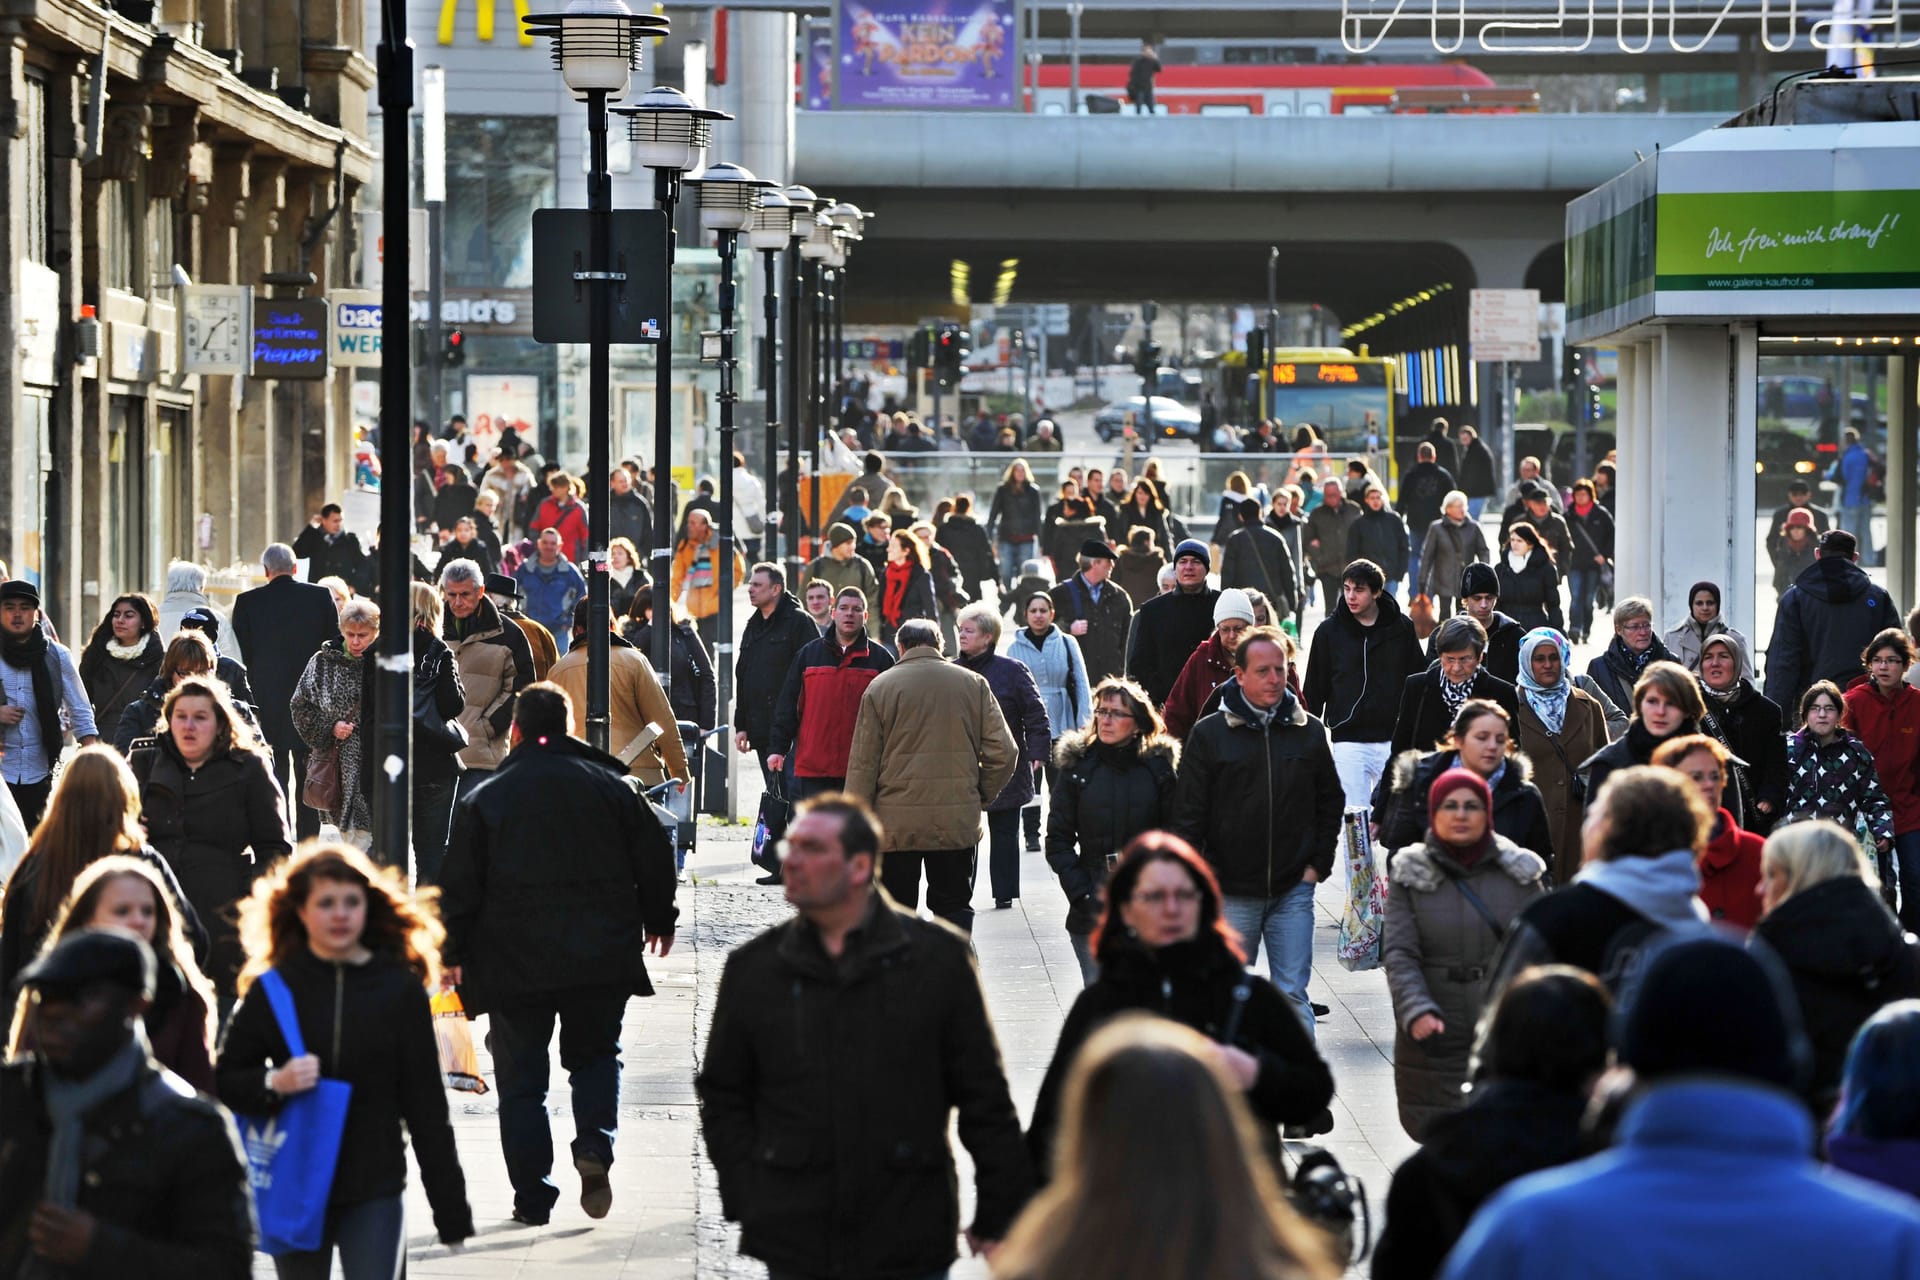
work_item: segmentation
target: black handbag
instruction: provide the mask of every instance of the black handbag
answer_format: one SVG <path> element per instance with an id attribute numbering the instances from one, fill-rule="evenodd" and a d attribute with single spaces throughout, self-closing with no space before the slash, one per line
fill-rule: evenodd
<path id="1" fill-rule="evenodd" d="M 467 730 L 457 721 L 439 717 L 435 704 L 434 691 L 430 685 L 424 688 L 416 684 L 414 691 L 413 706 L 414 737 L 416 745 L 430 747 L 449 754 L 456 754 L 471 744 Z"/>

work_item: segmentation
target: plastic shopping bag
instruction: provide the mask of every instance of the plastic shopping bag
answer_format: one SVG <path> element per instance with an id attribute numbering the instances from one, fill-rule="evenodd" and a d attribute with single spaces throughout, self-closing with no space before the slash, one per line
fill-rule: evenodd
<path id="1" fill-rule="evenodd" d="M 449 1089 L 478 1094 L 486 1094 L 490 1088 L 480 1074 L 469 1021 L 457 991 L 450 989 L 432 995 L 431 1006 L 441 1066 Z"/>
<path id="2" fill-rule="evenodd" d="M 323 1239 L 329 1200 L 352 1090 L 347 1082 L 323 1078 L 311 1089 L 285 1098 L 276 1112 L 263 1116 L 235 1115 L 248 1163 L 261 1251 L 271 1256 L 318 1250 Z M 279 973 L 271 969 L 258 978 L 292 1058 L 306 1055 L 291 993 Z"/>
<path id="3" fill-rule="evenodd" d="M 1363 808 L 1347 809 L 1343 819 L 1342 849 L 1347 871 L 1347 898 L 1341 916 L 1337 946 L 1337 960 L 1349 972 L 1376 969 L 1382 964 L 1381 947 L 1388 887 L 1384 869 L 1376 866 L 1374 848 L 1369 830 L 1370 812 Z"/>

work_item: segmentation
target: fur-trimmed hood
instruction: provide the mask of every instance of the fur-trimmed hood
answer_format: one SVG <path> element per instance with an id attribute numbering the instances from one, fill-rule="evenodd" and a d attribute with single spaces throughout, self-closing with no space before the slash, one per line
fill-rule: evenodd
<path id="1" fill-rule="evenodd" d="M 1390 787 L 1395 793 L 1407 791 L 1414 783 L 1422 764 L 1436 757 L 1445 757 L 1457 754 L 1449 750 L 1423 751 L 1415 749 L 1402 752 L 1392 760 L 1389 771 Z M 1523 752 L 1515 751 L 1509 755 L 1505 772 L 1500 779 L 1505 785 L 1509 776 L 1515 776 L 1519 784 L 1533 782 L 1533 767 L 1529 757 Z M 1438 775 L 1437 769 L 1429 776 L 1429 782 Z"/>
<path id="2" fill-rule="evenodd" d="M 1054 763 L 1060 770 L 1070 770 L 1083 760 L 1092 749 L 1100 745 L 1096 734 L 1090 730 L 1084 734 L 1075 734 L 1062 737 L 1055 748 Z M 1164 760 L 1169 769 L 1177 770 L 1182 744 L 1167 734 L 1155 734 L 1138 741 L 1138 755 L 1143 762 L 1156 758 Z"/>
<path id="3" fill-rule="evenodd" d="M 1393 882 L 1414 891 L 1428 893 L 1437 891 L 1445 880 L 1462 873 L 1462 869 L 1451 859 L 1420 842 L 1397 851 L 1391 860 L 1390 877 Z M 1546 874 L 1546 864 L 1543 858 L 1494 833 L 1495 853 L 1490 863 L 1518 884 L 1525 885 L 1537 882 Z"/>

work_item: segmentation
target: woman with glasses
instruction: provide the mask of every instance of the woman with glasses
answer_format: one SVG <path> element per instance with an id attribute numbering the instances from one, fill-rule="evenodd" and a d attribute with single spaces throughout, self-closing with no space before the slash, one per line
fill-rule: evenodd
<path id="1" fill-rule="evenodd" d="M 1474 1034 L 1486 1002 L 1486 980 L 1510 923 L 1530 901 L 1544 894 L 1545 860 L 1499 835 L 1493 827 L 1493 794 L 1478 771 L 1454 767 L 1436 777 L 1426 795 L 1429 820 L 1424 841 L 1399 850 L 1392 860 L 1383 957 L 1395 1014 L 1394 1070 L 1400 1121 L 1414 1141 L 1423 1141 L 1432 1122 L 1461 1106 Z"/>
<path id="2" fill-rule="evenodd" d="M 1629 707 L 1635 685 L 1651 662 L 1672 660 L 1672 656 L 1655 634 L 1651 601 L 1644 597 L 1634 596 L 1620 601 L 1613 610 L 1614 637 L 1603 653 L 1589 662 L 1588 673 L 1616 707 Z"/>
<path id="3" fill-rule="evenodd" d="M 1892 889 L 1897 874 L 1900 921 L 1908 931 L 1920 931 L 1920 691 L 1903 681 L 1915 658 L 1915 645 L 1903 630 L 1891 627 L 1876 634 L 1861 656 L 1868 676 L 1845 693 L 1849 724 L 1873 757 L 1879 781 L 1893 811 L 1893 865 L 1882 864 L 1884 886 Z"/>
<path id="4" fill-rule="evenodd" d="M 1085 981 L 1091 984 L 1097 972 L 1091 941 L 1103 909 L 1102 893 L 1111 865 L 1131 840 L 1142 832 L 1162 827 L 1171 820 L 1180 745 L 1170 737 L 1144 691 L 1133 681 L 1115 677 L 1102 681 L 1092 693 L 1094 711 L 1089 725 L 1063 735 L 1055 749 L 1056 775 L 1048 814 L 1045 852 L 1069 904 L 1066 928 Z"/>
<path id="5" fill-rule="evenodd" d="M 1279 1158 L 1279 1126 L 1331 1120 L 1325 1114 L 1334 1087 L 1331 1074 L 1288 1000 L 1266 980 L 1248 972 L 1236 935 L 1222 918 L 1220 889 L 1212 871 L 1186 840 L 1157 830 L 1132 839 L 1109 880 L 1106 907 L 1092 942 L 1100 972 L 1071 1008 L 1037 1097 L 1028 1142 L 1039 1177 L 1048 1178 L 1062 1089 L 1081 1046 L 1104 1023 L 1123 1013 L 1155 1014 L 1193 1028 L 1214 1041 L 1217 1057 L 1246 1097 L 1269 1156 Z"/>
<path id="6" fill-rule="evenodd" d="M 1713 919 L 1749 931 L 1760 917 L 1762 837 L 1743 829 L 1722 802 L 1733 782 L 1732 754 L 1719 740 L 1701 733 L 1669 740 L 1655 752 L 1651 763 L 1678 771 L 1696 788 L 1714 819 L 1707 842 L 1695 860 L 1702 884 L 1698 895 Z"/>
<path id="7" fill-rule="evenodd" d="M 1802 697 L 1798 709 L 1801 729 L 1788 735 L 1788 792 L 1780 825 L 1808 818 L 1827 818 L 1837 823 L 1874 854 L 1877 868 L 1884 869 L 1893 849 L 1894 819 L 1891 805 L 1880 783 L 1872 752 L 1849 730 L 1850 709 L 1837 685 L 1825 680 L 1814 683 Z M 1893 891 L 1883 884 L 1883 895 Z"/>

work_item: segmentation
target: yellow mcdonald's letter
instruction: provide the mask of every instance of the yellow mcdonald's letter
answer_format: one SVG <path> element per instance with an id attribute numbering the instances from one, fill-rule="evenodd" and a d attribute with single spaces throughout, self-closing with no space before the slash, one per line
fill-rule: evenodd
<path id="1" fill-rule="evenodd" d="M 480 41 L 490 43 L 494 38 L 496 0 L 475 0 L 475 34 Z M 454 44 L 455 18 L 461 0 L 441 0 L 441 4 L 436 34 L 438 43 L 444 46 Z M 519 46 L 528 47 L 534 44 L 534 37 L 525 28 L 523 20 L 529 15 L 527 0 L 513 0 Z"/>

